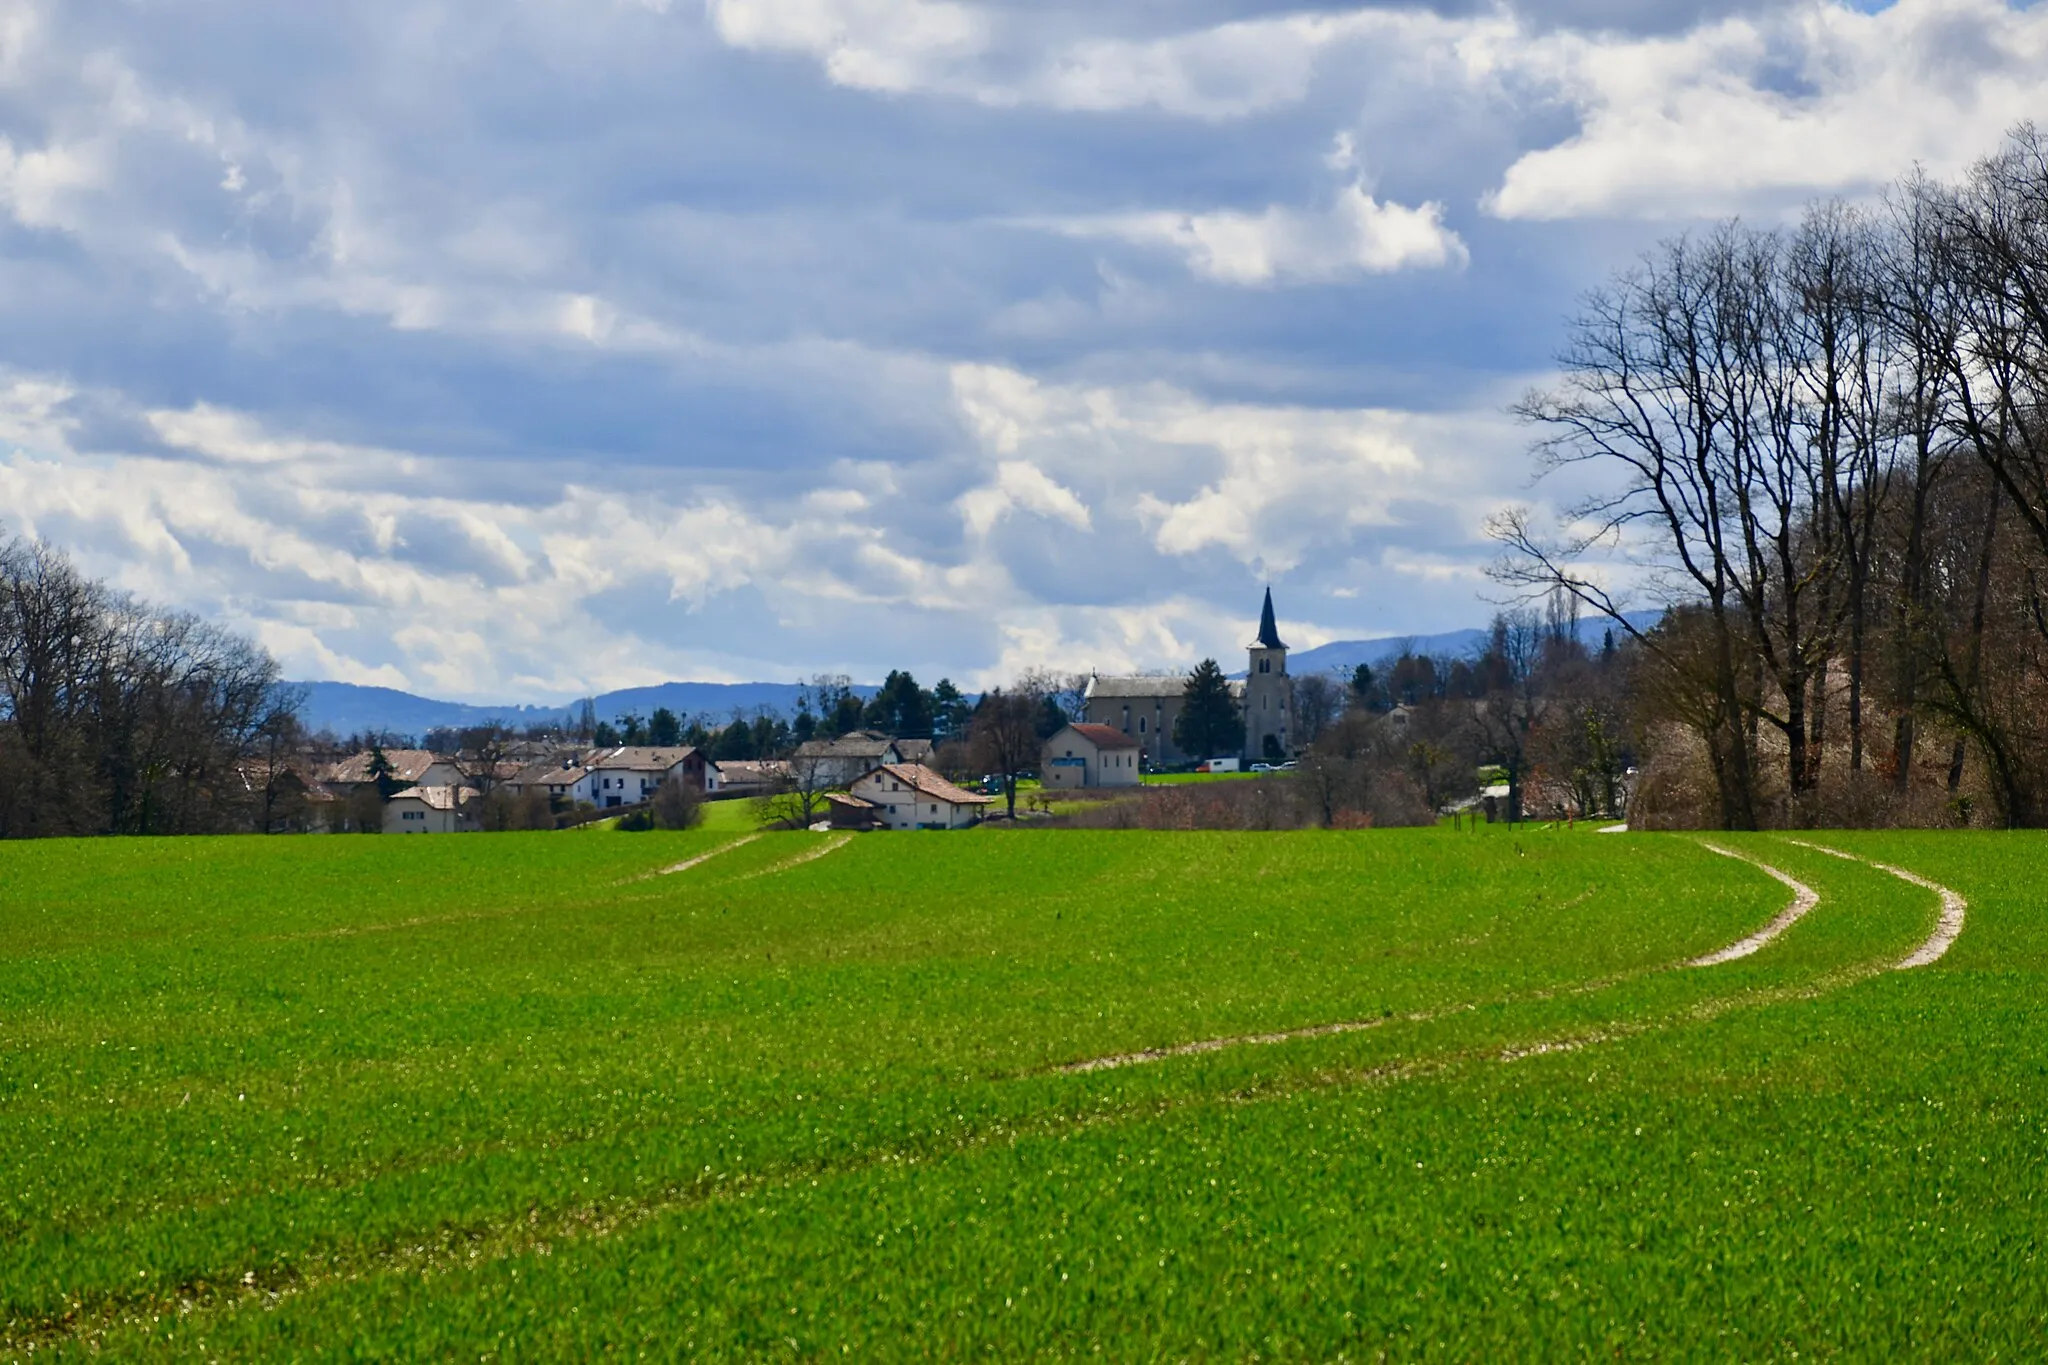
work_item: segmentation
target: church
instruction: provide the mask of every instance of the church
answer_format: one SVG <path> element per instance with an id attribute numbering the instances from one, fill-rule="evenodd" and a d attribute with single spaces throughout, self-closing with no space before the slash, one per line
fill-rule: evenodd
<path id="1" fill-rule="evenodd" d="M 1085 722 L 1109 726 L 1139 741 L 1145 765 L 1169 767 L 1227 755 L 1187 755 L 1173 741 L 1174 722 L 1179 718 L 1187 675 L 1181 674 L 1092 677 L 1085 696 Z M 1244 679 L 1230 683 L 1245 724 L 1244 762 L 1277 761 L 1293 758 L 1292 691 L 1286 664 L 1288 648 L 1279 636 L 1270 588 L 1266 590 L 1256 639 L 1248 648 L 1248 664 Z"/>

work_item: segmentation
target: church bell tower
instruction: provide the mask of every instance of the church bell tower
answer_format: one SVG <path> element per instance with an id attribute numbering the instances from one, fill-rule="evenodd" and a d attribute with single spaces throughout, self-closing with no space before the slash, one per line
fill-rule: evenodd
<path id="1" fill-rule="evenodd" d="M 1279 762 L 1294 757 L 1293 739 L 1292 690 L 1286 667 L 1288 648 L 1278 634 L 1270 586 L 1266 591 L 1257 639 L 1248 649 L 1249 661 L 1243 703 L 1246 740 L 1245 762 Z"/>

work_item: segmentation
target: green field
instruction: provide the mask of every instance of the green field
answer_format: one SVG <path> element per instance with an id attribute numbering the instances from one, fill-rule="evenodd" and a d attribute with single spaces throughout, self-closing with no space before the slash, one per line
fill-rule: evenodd
<path id="1" fill-rule="evenodd" d="M 1245 1358 L 2038 1358 L 2048 1325 L 2048 945 L 2047 840 L 2031 835 L 1812 835 L 1952 887 L 1969 901 L 1963 933 L 1936 964 L 1893 971 L 1938 925 L 1934 891 L 1772 835 L 1719 838 L 1818 890 L 1821 904 L 1754 956 L 1705 968 L 1682 964 L 1748 936 L 1787 907 L 1787 887 L 1690 837 L 1432 830 L 1248 835 L 985 831 L 962 835 L 640 834 L 55 842 L 0 845 L 0 1277 L 6 1354 L 575 1358 L 606 1350 L 709 1357 L 1058 1356 Z"/>

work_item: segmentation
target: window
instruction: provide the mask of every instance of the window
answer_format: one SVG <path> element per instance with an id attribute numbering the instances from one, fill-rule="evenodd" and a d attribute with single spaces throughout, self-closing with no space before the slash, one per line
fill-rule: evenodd
<path id="1" fill-rule="evenodd" d="M 1146 718 L 1140 717 L 1138 724 L 1140 734 L 1146 733 L 1147 727 L 1147 723 Z"/>
<path id="2" fill-rule="evenodd" d="M 1270 659 L 1260 659 L 1259 672 L 1265 674 L 1270 672 Z"/>

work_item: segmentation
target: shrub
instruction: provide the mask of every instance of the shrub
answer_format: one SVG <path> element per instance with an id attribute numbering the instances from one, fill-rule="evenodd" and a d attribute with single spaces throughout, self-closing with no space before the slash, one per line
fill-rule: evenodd
<path id="1" fill-rule="evenodd" d="M 651 804 L 652 813 L 657 827 L 666 830 L 684 830 L 696 827 L 703 818 L 703 792 L 693 783 L 680 780 L 672 780 L 663 783 L 656 791 Z"/>

